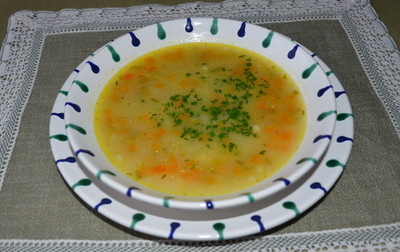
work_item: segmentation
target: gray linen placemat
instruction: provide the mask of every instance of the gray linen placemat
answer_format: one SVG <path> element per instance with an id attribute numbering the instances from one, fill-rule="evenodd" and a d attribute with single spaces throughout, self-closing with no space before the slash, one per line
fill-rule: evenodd
<path id="1" fill-rule="evenodd" d="M 40 57 L 40 62 L 30 97 L 22 116 L 20 128 L 0 193 L 0 239 L 40 239 L 107 240 L 158 239 L 142 234 L 136 233 L 111 222 L 95 213 L 75 196 L 64 182 L 55 165 L 51 153 L 48 136 L 49 115 L 56 96 L 63 83 L 70 73 L 85 57 L 110 40 L 124 34 L 128 30 L 118 30 L 104 32 L 64 33 L 46 36 Z M 301 232 L 311 232 L 335 229 L 365 227 L 400 222 L 400 199 L 398 195 L 400 188 L 400 173 L 399 164 L 400 142 L 398 134 L 389 117 L 387 112 L 364 70 L 353 45 L 339 20 L 312 20 L 296 22 L 278 22 L 261 24 L 264 26 L 282 33 L 296 40 L 318 55 L 335 73 L 347 92 L 353 111 L 355 123 L 355 141 L 351 155 L 343 174 L 336 185 L 326 197 L 299 218 L 257 236 L 285 234 Z"/>
<path id="2" fill-rule="evenodd" d="M 64 183 L 54 164 L 49 146 L 48 133 L 49 117 L 54 100 L 62 84 L 69 74 L 85 57 L 108 41 L 125 33 L 125 30 L 115 32 L 81 33 L 53 35 L 46 38 L 34 87 L 28 104 L 23 115 L 21 127 L 0 195 L 0 222 L 3 227 L 0 232 L 1 238 L 38 239 L 54 239 L 62 237 L 72 239 L 128 239 L 132 236 L 97 217 L 76 199 Z M 400 200 L 395 196 L 400 190 L 398 160 L 400 143 L 397 134 L 392 126 L 382 105 L 371 86 L 345 33 L 338 21 L 305 21 L 301 22 L 270 24 L 264 26 L 282 33 L 300 42 L 314 52 L 331 67 L 343 84 L 351 102 L 355 119 L 355 142 L 353 151 L 343 175 L 334 189 L 321 203 L 298 220 L 276 230 L 280 233 L 312 231 L 393 223 L 399 221 Z M 313 39 L 317 34 L 324 34 L 319 40 Z"/>

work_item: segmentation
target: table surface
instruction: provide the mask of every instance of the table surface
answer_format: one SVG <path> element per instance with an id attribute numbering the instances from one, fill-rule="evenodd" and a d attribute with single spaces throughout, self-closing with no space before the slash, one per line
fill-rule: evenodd
<path id="1" fill-rule="evenodd" d="M 101 0 L 96 0 L 82 1 L 78 0 L 60 1 L 23 0 L 2 0 L 0 11 L 0 41 L 6 36 L 8 19 L 13 13 L 22 10 L 41 10 L 58 11 L 62 9 L 69 8 L 79 9 L 86 8 L 118 7 L 132 6 L 149 4 L 150 3 L 167 4 L 169 5 L 190 2 L 194 2 L 196 1 L 182 0 L 170 0 L 166 1 L 158 0 L 136 0 L 132 1 L 128 0 L 113 1 Z M 389 33 L 399 47 L 400 44 L 400 15 L 398 15 L 398 11 L 400 8 L 400 1 L 396 0 L 370 0 L 371 4 L 377 12 L 380 19 L 385 24 L 389 31 Z M 204 2 L 221 2 L 223 1 L 207 0 L 201 0 Z"/>

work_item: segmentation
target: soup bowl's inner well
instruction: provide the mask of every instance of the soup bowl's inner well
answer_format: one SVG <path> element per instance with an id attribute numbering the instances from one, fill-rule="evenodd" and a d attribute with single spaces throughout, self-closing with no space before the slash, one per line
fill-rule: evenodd
<path id="1" fill-rule="evenodd" d="M 80 161 L 103 182 L 115 189 L 136 199 L 164 206 L 193 209 L 209 208 L 211 201 L 214 207 L 227 207 L 254 201 L 277 192 L 298 179 L 316 163 L 327 147 L 334 127 L 335 99 L 326 75 L 314 60 L 297 44 L 278 33 L 256 26 L 235 21 L 218 19 L 188 19 L 167 22 L 150 26 L 127 34 L 111 42 L 97 52 L 79 73 L 68 95 L 65 112 L 66 127 L 70 143 Z"/>

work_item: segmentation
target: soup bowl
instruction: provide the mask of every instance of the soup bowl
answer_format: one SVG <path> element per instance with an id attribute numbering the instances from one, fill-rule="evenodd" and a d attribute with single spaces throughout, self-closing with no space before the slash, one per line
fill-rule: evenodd
<path id="1" fill-rule="evenodd" d="M 316 165 L 328 147 L 335 126 L 336 116 L 336 104 L 333 90 L 326 74 L 313 58 L 298 43 L 275 31 L 245 22 L 213 18 L 188 18 L 154 24 L 125 34 L 108 43 L 95 53 L 91 59 L 84 66 L 77 75 L 68 93 L 65 108 L 65 125 L 69 141 L 78 161 L 102 183 L 134 200 L 142 201 L 161 207 L 177 208 L 192 210 L 215 209 L 233 207 L 251 203 L 272 195 L 289 187 Z M 101 93 L 108 82 L 125 66 L 141 56 L 162 48 L 189 43 L 204 43 L 214 43 L 242 48 L 256 53 L 272 61 L 286 72 L 294 80 L 304 99 L 307 121 L 304 136 L 298 149 L 285 165 L 269 177 L 252 186 L 222 195 L 183 196 L 162 192 L 148 187 L 130 178 L 114 166 L 104 153 L 96 137 L 94 116 L 96 104 Z"/>

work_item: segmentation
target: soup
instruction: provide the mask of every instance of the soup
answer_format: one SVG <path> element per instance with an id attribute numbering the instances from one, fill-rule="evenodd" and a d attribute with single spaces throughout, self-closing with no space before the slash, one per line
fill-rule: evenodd
<path id="1" fill-rule="evenodd" d="M 187 196 L 215 196 L 239 191 L 257 184 L 266 179 L 283 167 L 294 154 L 300 145 L 305 134 L 306 122 L 305 104 L 301 93 L 296 84 L 285 71 L 266 58 L 253 52 L 238 47 L 212 43 L 186 43 L 157 50 L 136 59 L 121 70 L 109 81 L 100 95 L 96 104 L 94 116 L 95 133 L 101 149 L 114 166 L 133 180 L 143 185 L 168 194 Z"/>

